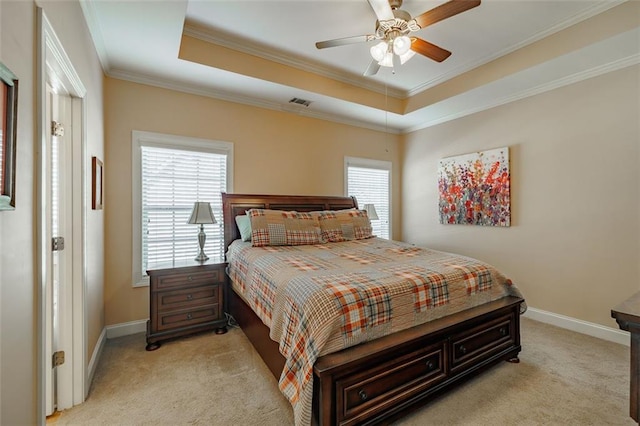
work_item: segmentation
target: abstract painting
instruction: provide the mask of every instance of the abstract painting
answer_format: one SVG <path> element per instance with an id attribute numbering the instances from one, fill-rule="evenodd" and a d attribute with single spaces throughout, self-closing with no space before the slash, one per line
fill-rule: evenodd
<path id="1" fill-rule="evenodd" d="M 510 183 L 509 152 L 508 147 L 504 147 L 475 153 L 445 158 L 440 160 L 438 174 L 439 202 L 439 210 L 440 224 L 465 224 L 489 226 L 510 226 Z"/>

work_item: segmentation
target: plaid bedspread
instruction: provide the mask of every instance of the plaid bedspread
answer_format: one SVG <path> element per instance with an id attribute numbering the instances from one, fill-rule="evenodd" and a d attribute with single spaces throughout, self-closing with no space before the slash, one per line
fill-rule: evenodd
<path id="1" fill-rule="evenodd" d="M 235 241 L 228 250 L 229 272 L 234 288 L 270 329 L 270 337 L 279 344 L 279 349 L 287 361 L 278 384 L 293 406 L 296 426 L 311 424 L 313 365 L 319 356 L 336 351 L 509 295 L 522 296 L 512 282 L 491 266 L 474 259 L 378 238 L 320 245 L 252 247 L 250 242 Z"/>

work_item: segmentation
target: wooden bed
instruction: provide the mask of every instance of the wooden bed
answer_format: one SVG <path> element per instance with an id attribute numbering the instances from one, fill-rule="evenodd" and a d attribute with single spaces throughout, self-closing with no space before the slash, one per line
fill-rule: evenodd
<path id="1" fill-rule="evenodd" d="M 446 390 L 452 388 L 477 373 L 503 360 L 518 362 L 517 356 L 520 351 L 520 308 L 524 300 L 518 297 L 510 296 L 488 303 L 368 342 L 320 357 L 314 365 L 313 422 L 320 425 L 346 425 L 387 423 L 427 403 Z M 224 223 L 225 252 L 230 243 L 241 237 L 234 218 L 252 207 L 279 210 L 295 210 L 301 212 L 357 208 L 357 201 L 353 197 L 222 194 Z M 283 369 L 285 360 L 278 350 L 278 344 L 269 338 L 269 329 L 234 291 L 228 291 L 228 309 L 277 380 Z"/>

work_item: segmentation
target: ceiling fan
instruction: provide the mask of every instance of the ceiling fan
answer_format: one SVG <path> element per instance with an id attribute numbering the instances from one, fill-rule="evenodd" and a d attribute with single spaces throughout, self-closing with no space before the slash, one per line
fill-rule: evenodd
<path id="1" fill-rule="evenodd" d="M 412 57 L 416 52 L 438 62 L 442 62 L 450 56 L 451 52 L 417 37 L 408 35 L 425 27 L 478 6 L 482 0 L 451 0 L 413 18 L 406 11 L 400 10 L 403 0 L 368 0 L 377 17 L 375 34 L 349 37 L 317 42 L 316 47 L 320 49 L 356 43 L 380 40 L 377 44 L 371 47 L 370 52 L 373 58 L 371 62 L 364 73 L 365 76 L 375 75 L 381 66 L 394 67 L 398 61 L 402 64 Z"/>

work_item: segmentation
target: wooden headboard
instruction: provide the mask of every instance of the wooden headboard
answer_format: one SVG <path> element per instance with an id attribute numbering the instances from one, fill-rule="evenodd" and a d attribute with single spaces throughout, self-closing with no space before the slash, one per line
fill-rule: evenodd
<path id="1" fill-rule="evenodd" d="M 281 210 L 292 210 L 303 212 L 329 210 L 340 210 L 354 208 L 358 208 L 357 200 L 353 197 L 333 196 L 311 196 L 289 195 L 266 195 L 244 194 L 232 194 L 222 193 L 223 218 L 224 222 L 224 252 L 226 253 L 228 246 L 235 240 L 241 237 L 235 219 L 236 216 L 245 214 L 246 210 L 254 208 Z"/>

